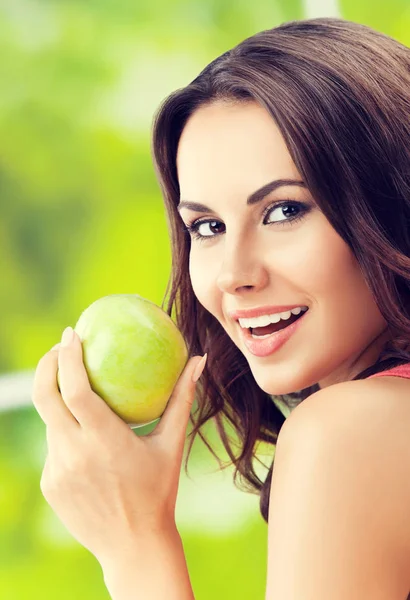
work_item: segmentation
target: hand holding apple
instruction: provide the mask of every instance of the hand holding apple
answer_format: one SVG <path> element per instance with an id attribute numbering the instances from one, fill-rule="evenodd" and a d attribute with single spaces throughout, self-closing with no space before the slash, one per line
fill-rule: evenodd
<path id="1" fill-rule="evenodd" d="M 173 388 L 165 411 L 155 431 L 143 437 L 137 437 L 126 422 L 111 409 L 108 405 L 92 388 L 84 365 L 81 340 L 77 333 L 68 328 L 68 338 L 64 337 L 62 345 L 48 352 L 39 360 L 35 375 L 32 397 L 35 408 L 46 425 L 48 453 L 40 482 L 40 487 L 45 499 L 73 536 L 94 555 L 103 567 L 111 563 L 116 554 L 128 547 L 131 551 L 151 532 L 158 534 L 175 526 L 175 507 L 187 425 L 195 393 L 194 370 L 198 378 L 206 362 L 206 357 L 193 356 L 184 367 Z M 57 369 L 59 370 L 60 391 L 57 384 Z M 155 410 L 162 411 L 157 404 Z"/>

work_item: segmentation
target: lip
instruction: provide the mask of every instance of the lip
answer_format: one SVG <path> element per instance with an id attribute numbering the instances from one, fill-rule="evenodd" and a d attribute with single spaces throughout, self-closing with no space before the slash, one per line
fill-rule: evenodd
<path id="1" fill-rule="evenodd" d="M 249 328 L 244 329 L 238 324 L 242 338 L 244 344 L 250 353 L 258 357 L 265 357 L 270 355 L 282 347 L 297 330 L 304 321 L 309 310 L 307 310 L 300 318 L 286 328 L 273 333 L 268 337 L 260 340 L 253 338 L 249 329 Z"/>
<path id="2" fill-rule="evenodd" d="M 300 306 L 307 306 L 305 305 L 283 305 L 279 306 L 265 306 L 244 310 L 246 309 L 229 312 L 227 313 L 232 319 L 237 320 L 240 318 L 249 318 L 256 317 L 264 315 L 268 315 L 276 313 L 285 312 L 292 309 L 297 308 Z"/>

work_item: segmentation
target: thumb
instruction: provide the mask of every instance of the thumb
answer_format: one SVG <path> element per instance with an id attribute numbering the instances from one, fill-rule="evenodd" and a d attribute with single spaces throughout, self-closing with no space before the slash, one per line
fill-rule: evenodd
<path id="1" fill-rule="evenodd" d="M 206 363 L 207 357 L 207 352 L 203 357 L 195 356 L 189 360 L 181 374 L 173 390 L 164 412 L 159 423 L 155 429 L 150 435 L 160 435 L 167 438 L 167 442 L 173 445 L 180 441 L 184 441 L 187 426 L 195 395 L 196 385 L 199 378 L 202 373 Z"/>

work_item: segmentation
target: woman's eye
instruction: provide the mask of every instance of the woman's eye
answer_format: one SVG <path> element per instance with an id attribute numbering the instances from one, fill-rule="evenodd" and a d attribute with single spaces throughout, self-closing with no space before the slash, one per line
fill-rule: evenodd
<path id="1" fill-rule="evenodd" d="M 273 214 L 277 211 L 280 216 L 286 215 L 284 219 L 276 220 L 271 220 L 268 222 L 277 222 L 288 221 L 296 218 L 300 211 L 299 207 L 296 205 L 288 203 L 289 204 L 282 204 L 269 209 L 266 214 Z M 292 209 L 289 211 L 288 209 Z"/>
<path id="2" fill-rule="evenodd" d="M 213 237 L 222 231 L 218 231 L 218 223 L 220 228 L 221 222 L 214 220 L 216 221 L 204 221 L 198 222 L 191 227 L 191 232 L 199 234 L 199 237 Z M 199 233 L 202 226 L 202 234 Z"/>
<path id="3" fill-rule="evenodd" d="M 292 224 L 302 218 L 309 211 L 309 206 L 301 202 L 293 201 L 284 201 L 270 206 L 263 212 L 263 218 L 276 212 L 280 216 L 284 217 L 277 220 L 272 220 L 266 221 L 266 225 L 281 225 Z M 202 241 L 210 240 L 221 233 L 220 229 L 221 225 L 224 226 L 220 221 L 216 220 L 207 219 L 205 220 L 197 220 L 186 226 L 186 229 L 192 238 Z"/>

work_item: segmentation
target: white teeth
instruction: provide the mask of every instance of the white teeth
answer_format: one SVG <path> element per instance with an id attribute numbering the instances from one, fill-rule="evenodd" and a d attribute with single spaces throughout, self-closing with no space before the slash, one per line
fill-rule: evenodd
<path id="1" fill-rule="evenodd" d="M 263 315 L 259 317 L 253 318 L 239 318 L 239 324 L 244 328 L 248 328 L 263 327 L 272 323 L 278 323 L 281 319 L 286 320 L 290 318 L 291 314 L 298 315 L 303 311 L 304 312 L 309 309 L 306 307 L 298 307 L 285 312 L 268 315 Z"/>

